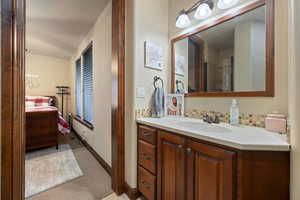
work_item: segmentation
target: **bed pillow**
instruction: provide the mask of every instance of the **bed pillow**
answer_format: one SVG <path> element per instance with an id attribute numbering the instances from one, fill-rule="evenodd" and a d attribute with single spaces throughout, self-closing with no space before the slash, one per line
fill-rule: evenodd
<path id="1" fill-rule="evenodd" d="M 35 106 L 49 106 L 50 104 L 50 98 L 48 97 L 39 97 L 35 99 Z"/>
<path id="2" fill-rule="evenodd" d="M 27 108 L 30 107 L 35 107 L 35 102 L 33 101 L 25 101 L 25 105 Z"/>
<path id="3" fill-rule="evenodd" d="M 50 99 L 51 99 L 50 97 L 36 96 L 26 96 L 25 101 L 26 102 L 33 102 L 34 104 L 34 106 L 49 106 L 50 104 Z M 32 103 L 28 103 L 28 105 L 32 105 Z"/>

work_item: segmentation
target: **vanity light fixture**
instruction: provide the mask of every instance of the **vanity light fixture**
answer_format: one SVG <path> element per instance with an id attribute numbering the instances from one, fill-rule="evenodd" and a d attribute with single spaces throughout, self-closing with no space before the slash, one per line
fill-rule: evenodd
<path id="1" fill-rule="evenodd" d="M 194 17 L 199 20 L 204 19 L 208 17 L 212 14 L 212 10 L 214 6 L 213 0 L 198 0 L 192 7 L 187 10 L 184 10 L 180 11 L 179 15 L 177 18 L 176 23 L 176 27 L 180 28 L 184 28 L 188 27 L 191 23 L 191 21 L 188 15 L 193 12 L 195 12 L 195 13 Z"/>
<path id="2" fill-rule="evenodd" d="M 199 0 L 190 8 L 189 9 L 180 11 L 179 15 L 176 20 L 176 27 L 183 29 L 184 28 L 188 27 L 191 23 L 191 21 L 188 15 L 191 13 L 195 11 L 194 18 L 199 19 L 197 20 L 202 20 L 211 16 L 213 8 L 214 8 L 214 4 L 213 0 Z M 237 4 L 239 0 L 218 0 L 218 4 L 217 5 L 219 9 L 227 9 Z"/>
<path id="3" fill-rule="evenodd" d="M 227 9 L 232 7 L 237 4 L 239 0 L 219 0 L 217 5 L 219 9 Z"/>
<path id="4" fill-rule="evenodd" d="M 199 20 L 207 18 L 210 16 L 211 16 L 212 12 L 212 10 L 208 4 L 206 3 L 202 3 L 204 4 L 200 4 L 197 9 L 195 13 L 194 17 Z"/>
<path id="5" fill-rule="evenodd" d="M 188 27 L 191 23 L 191 22 L 185 10 L 182 10 L 176 21 L 176 27 L 180 28 L 184 28 Z"/>

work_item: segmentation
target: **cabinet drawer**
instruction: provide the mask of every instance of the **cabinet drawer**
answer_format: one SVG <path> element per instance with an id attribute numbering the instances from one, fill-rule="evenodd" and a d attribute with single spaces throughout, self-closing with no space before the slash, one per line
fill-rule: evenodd
<path id="1" fill-rule="evenodd" d="M 140 124 L 139 129 L 139 139 L 143 140 L 152 144 L 156 145 L 156 129 L 145 126 L 141 126 Z"/>
<path id="2" fill-rule="evenodd" d="M 138 184 L 139 190 L 147 199 L 148 200 L 155 200 L 156 198 L 156 177 L 146 170 L 141 167 L 139 167 L 139 177 Z"/>
<path id="3" fill-rule="evenodd" d="M 139 153 L 138 158 L 139 164 L 145 168 L 146 169 L 150 171 L 155 174 L 156 172 L 156 147 L 152 145 L 141 140 L 139 140 Z"/>

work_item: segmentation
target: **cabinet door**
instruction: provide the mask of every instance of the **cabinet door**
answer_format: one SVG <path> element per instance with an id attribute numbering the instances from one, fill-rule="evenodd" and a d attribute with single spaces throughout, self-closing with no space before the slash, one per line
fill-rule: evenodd
<path id="1" fill-rule="evenodd" d="M 234 190 L 235 191 L 234 183 L 235 185 L 235 163 L 236 157 L 235 153 L 213 146 L 195 142 L 191 141 L 187 141 L 187 166 L 186 170 L 187 176 L 187 190 L 186 194 L 187 196 L 186 200 L 235 200 Z"/>
<path id="2" fill-rule="evenodd" d="M 157 156 L 158 160 L 157 189 L 157 200 L 184 200 L 185 188 L 184 189 L 185 181 L 184 171 L 185 165 L 185 152 L 183 147 L 185 139 L 182 137 L 173 134 L 160 131 L 158 133 L 158 152 Z"/>

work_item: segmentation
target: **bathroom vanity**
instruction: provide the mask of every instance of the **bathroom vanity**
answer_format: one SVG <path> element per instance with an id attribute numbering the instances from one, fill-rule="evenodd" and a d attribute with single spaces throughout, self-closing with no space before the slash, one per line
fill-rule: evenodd
<path id="1" fill-rule="evenodd" d="M 228 124 L 209 124 L 205 123 L 201 120 L 188 118 L 142 118 L 137 120 L 138 126 L 138 189 L 141 194 L 149 200 L 228 200 L 289 200 L 289 174 L 290 146 L 287 142 L 285 136 L 269 132 L 261 128 L 246 126 L 232 126 Z"/>

